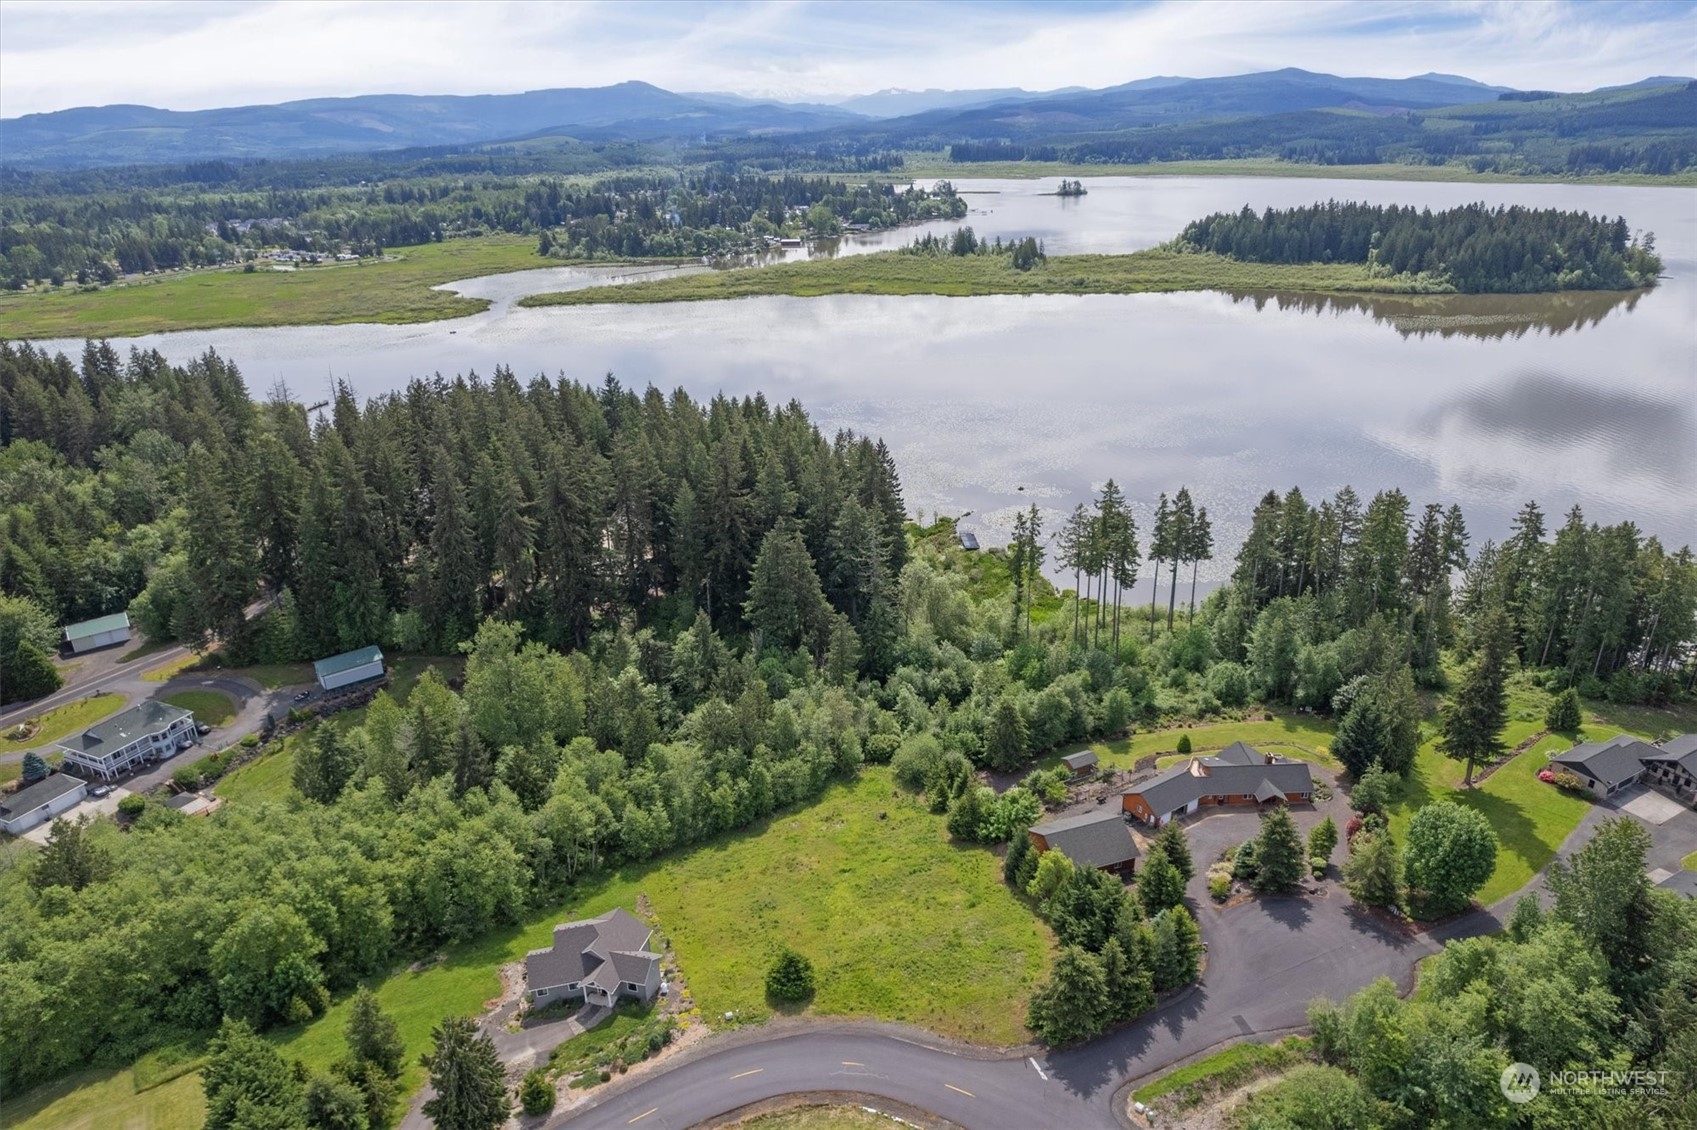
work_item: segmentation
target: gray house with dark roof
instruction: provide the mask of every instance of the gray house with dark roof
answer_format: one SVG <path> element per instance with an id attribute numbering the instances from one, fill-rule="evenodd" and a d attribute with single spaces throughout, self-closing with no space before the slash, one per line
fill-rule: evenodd
<path id="1" fill-rule="evenodd" d="M 1645 772 L 1644 758 L 1657 756 L 1661 751 L 1631 734 L 1622 734 L 1603 742 L 1585 743 L 1550 758 L 1550 764 L 1569 770 L 1576 774 L 1593 794 L 1599 798 L 1611 795 L 1638 782 Z"/>
<path id="2" fill-rule="evenodd" d="M 171 757 L 195 739 L 193 712 L 156 699 L 150 698 L 57 743 L 65 764 L 109 782 L 141 765 Z"/>
<path id="3" fill-rule="evenodd" d="M 556 925 L 551 948 L 530 951 L 525 960 L 527 998 L 536 1008 L 562 1001 L 581 1001 L 609 1008 L 619 999 L 652 1000 L 660 988 L 660 955 L 645 948 L 652 935 L 651 927 L 620 907 L 597 918 Z"/>
<path id="4" fill-rule="evenodd" d="M 1689 803 L 1697 803 L 1697 734 L 1685 734 L 1670 739 L 1658 747 L 1651 747 L 1655 752 L 1642 755 L 1640 759 L 1644 767 L 1646 780 L 1653 785 L 1670 790 L 1677 797 Z"/>
<path id="5" fill-rule="evenodd" d="M 1081 815 L 1053 820 L 1034 826 L 1029 833 L 1032 844 L 1038 851 L 1059 850 L 1077 865 L 1113 871 L 1134 871 L 1138 853 L 1130 830 L 1121 811 L 1106 809 Z"/>
<path id="6" fill-rule="evenodd" d="M 1311 802 L 1313 794 L 1312 770 L 1309 763 L 1259 751 L 1239 741 L 1216 755 L 1192 758 L 1127 791 L 1122 797 L 1123 810 L 1148 823 L 1159 825 L 1179 816 L 1194 813 L 1205 805 L 1288 803 Z"/>

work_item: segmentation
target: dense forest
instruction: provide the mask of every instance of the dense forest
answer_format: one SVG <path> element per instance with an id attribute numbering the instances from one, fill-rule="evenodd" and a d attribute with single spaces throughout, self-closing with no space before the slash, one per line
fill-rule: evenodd
<path id="1" fill-rule="evenodd" d="M 0 194 L 0 283 L 15 289 L 37 282 L 90 285 L 113 281 L 117 275 L 248 261 L 263 249 L 285 249 L 311 256 L 380 255 L 385 247 L 419 244 L 496 232 L 540 234 L 541 253 L 558 257 L 699 257 L 752 249 L 767 235 L 835 235 L 847 225 L 874 230 L 922 220 L 964 217 L 966 205 L 946 183 L 931 191 L 813 176 L 721 172 L 713 168 L 690 174 L 625 171 L 589 181 L 485 172 L 400 176 L 374 183 L 297 185 L 280 163 L 278 183 L 253 184 L 232 165 L 225 184 L 212 167 L 184 169 L 183 175 L 200 178 L 184 184 L 81 193 L 64 190 L 70 176 L 18 178 L 35 190 Z M 96 171 L 77 175 L 98 183 L 106 177 Z"/>
<path id="2" fill-rule="evenodd" d="M 259 1029 L 308 1019 L 362 979 L 560 902 L 593 876 L 754 822 L 881 762 L 964 842 L 1015 842 L 1061 789 L 1048 771 L 995 794 L 979 771 L 1025 772 L 1036 753 L 1167 719 L 1230 715 L 1256 703 L 1311 706 L 1338 719 L 1337 755 L 1353 774 L 1406 772 L 1420 733 L 1419 685 L 1469 688 L 1519 662 L 1544 682 L 1631 702 L 1689 695 L 1697 630 L 1697 564 L 1626 525 L 1597 528 L 1576 512 L 1552 540 L 1530 505 L 1509 541 L 1472 550 L 1460 508 L 1384 490 L 1364 502 L 1347 488 L 1314 506 L 1296 489 L 1263 499 L 1229 585 L 1192 608 L 1194 568 L 1215 554 L 1207 506 L 1181 487 L 1142 531 L 1113 482 L 1045 537 L 1042 511 L 1023 513 L 1010 549 L 971 556 L 953 545 L 953 523 L 911 524 L 891 454 L 868 437 L 821 434 L 800 406 L 535 379 L 436 379 L 360 404 L 344 387 L 315 419 L 281 389 L 254 403 L 235 365 L 211 353 L 184 366 L 90 342 L 81 362 L 0 345 L 0 630 L 125 608 L 150 635 L 220 644 L 230 662 L 310 658 L 375 641 L 398 651 L 465 650 L 465 675 L 457 689 L 429 672 L 404 696 L 380 693 L 357 726 L 318 725 L 295 737 L 293 784 L 301 799 L 192 820 L 149 800 L 127 825 L 61 826 L 48 849 L 0 875 L 0 992 L 10 1004 L 0 1046 L 6 1091 L 241 1021 Z M 1033 997 L 1030 1025 L 1057 1043 L 1091 1034 L 1195 975 L 1196 925 L 1182 909 L 1011 849 L 1006 871 L 1065 944 L 1052 981 Z M 1471 745 L 1459 711 L 1445 748 L 1489 761 L 1494 730 Z M 1056 592 L 1043 571 L 1049 546 L 1089 600 Z"/>
<path id="3" fill-rule="evenodd" d="M 1474 204 L 1442 211 L 1330 201 L 1323 204 L 1257 213 L 1247 207 L 1237 213 L 1216 213 L 1188 224 L 1175 246 L 1220 254 L 1247 261 L 1276 263 L 1359 262 L 1389 276 L 1418 276 L 1465 293 L 1632 289 L 1655 285 L 1663 263 L 1654 253 L 1654 234 L 1633 233 L 1623 217 L 1610 220 L 1585 213 Z"/>

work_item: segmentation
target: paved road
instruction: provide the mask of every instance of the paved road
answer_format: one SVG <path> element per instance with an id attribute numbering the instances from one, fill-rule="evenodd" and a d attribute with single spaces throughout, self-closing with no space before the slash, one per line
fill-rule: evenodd
<path id="1" fill-rule="evenodd" d="M 848 1092 L 924 1109 L 970 1130 L 1057 1127 L 1080 1130 L 1118 1127 L 1127 1086 L 1224 1043 L 1303 1027 L 1307 1002 L 1317 995 L 1340 999 L 1382 975 L 1405 991 L 1412 987 L 1415 963 L 1451 939 L 1495 932 L 1522 893 L 1542 890 L 1542 873 L 1518 893 L 1413 938 L 1386 929 L 1356 909 L 1341 888 L 1328 883 L 1326 897 L 1258 900 L 1221 910 L 1192 896 L 1210 949 L 1208 969 L 1200 986 L 1142 1020 L 1080 1048 L 1032 1056 L 979 1057 L 929 1045 L 923 1032 L 908 1039 L 845 1025 L 733 1035 L 706 1045 L 662 1073 L 609 1085 L 586 1106 L 560 1112 L 546 1124 L 580 1130 L 680 1130 L 766 1098 L 809 1091 Z M 1687 810 L 1651 830 L 1650 867 L 1673 865 L 1697 844 L 1697 812 Z M 1637 792 L 1594 806 L 1558 849 L 1560 859 L 1572 855 Z M 1191 843 L 1231 843 L 1242 830 L 1224 813 L 1191 826 Z M 1199 871 L 1211 858 L 1197 851 Z"/>

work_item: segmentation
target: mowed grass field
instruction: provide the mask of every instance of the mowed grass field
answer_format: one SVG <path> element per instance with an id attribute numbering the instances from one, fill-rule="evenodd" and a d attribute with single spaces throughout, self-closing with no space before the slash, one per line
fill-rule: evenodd
<path id="1" fill-rule="evenodd" d="M 11 1130 L 193 1130 L 205 1121 L 205 1098 L 199 1073 L 188 1074 L 145 1090 L 138 1090 L 134 1069 L 81 1071 L 30 1093 L 21 1100 L 8 1101 L 0 1115 L 0 1124 Z"/>
<path id="2" fill-rule="evenodd" d="M 1130 770 L 1140 758 L 1155 755 L 1163 766 L 1184 757 L 1176 752 L 1180 736 L 1189 736 L 1193 756 L 1215 753 L 1240 740 L 1263 751 L 1306 760 L 1336 771 L 1340 767 L 1328 749 L 1335 729 L 1330 721 L 1310 715 L 1278 715 L 1272 720 L 1226 722 L 1144 732 L 1113 741 L 1093 743 L 1089 748 L 1096 752 L 1103 767 Z M 1041 758 L 1038 764 L 1046 768 L 1060 763 L 1060 753 Z"/>
<path id="3" fill-rule="evenodd" d="M 0 737 L 0 753 L 11 753 L 31 749 L 64 737 L 103 719 L 120 709 L 125 701 L 121 694 L 103 693 L 73 701 L 53 709 L 40 716 L 40 725 L 29 737 L 15 741 Z"/>
<path id="4" fill-rule="evenodd" d="M 195 713 L 196 721 L 213 726 L 221 725 L 236 716 L 235 702 L 227 695 L 217 691 L 201 690 L 185 690 L 166 696 L 163 701 Z"/>
<path id="5" fill-rule="evenodd" d="M 71 288 L 49 293 L 33 292 L 0 297 L 0 335 L 11 338 L 120 337 L 169 331 L 223 327 L 358 323 L 413 323 L 465 316 L 486 310 L 489 302 L 430 289 L 443 283 L 483 275 L 558 265 L 537 255 L 535 238 L 501 235 L 390 249 L 385 261 L 325 265 L 292 271 L 224 269 L 157 276 L 85 292 Z"/>
<path id="6" fill-rule="evenodd" d="M 1007 256 L 926 256 L 892 252 L 713 272 L 607 287 L 530 296 L 519 301 L 525 307 L 716 300 L 772 295 L 811 297 L 835 294 L 977 296 L 1004 294 L 1105 294 L 1209 290 L 1255 290 L 1330 293 L 1365 292 L 1403 293 L 1409 288 L 1402 281 L 1371 278 L 1365 266 L 1353 264 L 1267 264 L 1240 262 L 1216 255 L 1154 249 L 1123 255 L 1054 256 L 1027 271 L 1015 270 Z"/>

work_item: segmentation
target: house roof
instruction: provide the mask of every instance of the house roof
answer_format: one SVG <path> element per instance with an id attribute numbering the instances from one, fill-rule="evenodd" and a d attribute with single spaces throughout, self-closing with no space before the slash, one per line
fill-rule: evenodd
<path id="1" fill-rule="evenodd" d="M 0 818 L 10 819 L 30 812 L 86 785 L 85 781 L 64 773 L 55 773 L 9 796 L 0 797 Z"/>
<path id="2" fill-rule="evenodd" d="M 550 948 L 531 951 L 525 959 L 527 985 L 533 990 L 586 982 L 597 983 L 609 989 L 617 981 L 644 982 L 652 965 L 660 960 L 659 955 L 647 951 L 645 947 L 652 932 L 649 926 L 622 908 L 617 908 L 597 918 L 561 924 L 555 927 L 553 944 Z"/>
<path id="3" fill-rule="evenodd" d="M 1240 741 L 1213 756 L 1196 758 L 1166 771 L 1127 792 L 1141 795 L 1154 813 L 1163 816 L 1205 796 L 1226 795 L 1253 795 L 1262 800 L 1293 793 L 1311 793 L 1313 786 L 1312 772 L 1308 762 L 1277 756 L 1271 758 Z"/>
<path id="4" fill-rule="evenodd" d="M 62 749 L 97 757 L 122 748 L 141 738 L 161 733 L 180 719 L 192 716 L 192 712 L 159 700 L 147 700 L 90 727 L 81 733 L 62 740 L 58 744 Z"/>
<path id="5" fill-rule="evenodd" d="M 1585 775 L 1607 787 L 1612 787 L 1632 778 L 1642 771 L 1642 758 L 1655 756 L 1662 751 L 1629 734 L 1621 734 L 1605 742 L 1580 744 L 1549 759 L 1552 763 L 1581 768 Z"/>
<path id="6" fill-rule="evenodd" d="M 1061 761 L 1071 769 L 1076 770 L 1090 767 L 1098 764 L 1098 757 L 1093 751 L 1084 751 L 1064 756 Z"/>
<path id="7" fill-rule="evenodd" d="M 1121 811 L 1104 810 L 1047 822 L 1033 827 L 1030 831 L 1043 837 L 1050 849 L 1059 850 L 1075 863 L 1093 867 L 1111 866 L 1136 858 L 1138 853 L 1129 828 Z"/>
<path id="8" fill-rule="evenodd" d="M 84 638 L 122 628 L 128 628 L 130 624 L 126 611 L 112 614 L 85 621 L 67 625 L 63 629 L 65 637 L 68 641 Z"/>
<path id="9" fill-rule="evenodd" d="M 975 551 L 980 548 L 979 543 L 974 533 L 966 531 L 962 531 L 958 533 L 959 543 L 962 549 L 970 551 Z"/>
<path id="10" fill-rule="evenodd" d="M 381 661 L 383 657 L 379 647 L 374 645 L 328 657 L 314 662 L 314 673 L 320 679 L 330 677 L 348 670 Z"/>
<path id="11" fill-rule="evenodd" d="M 1685 734 L 1673 738 L 1664 743 L 1651 754 L 1644 754 L 1641 758 L 1644 762 L 1655 761 L 1680 765 L 1693 776 L 1697 776 L 1697 734 Z"/>
<path id="12" fill-rule="evenodd" d="M 1685 869 L 1671 875 L 1657 884 L 1657 888 L 1673 891 L 1688 898 L 1697 898 L 1697 872 L 1690 869 Z"/>

